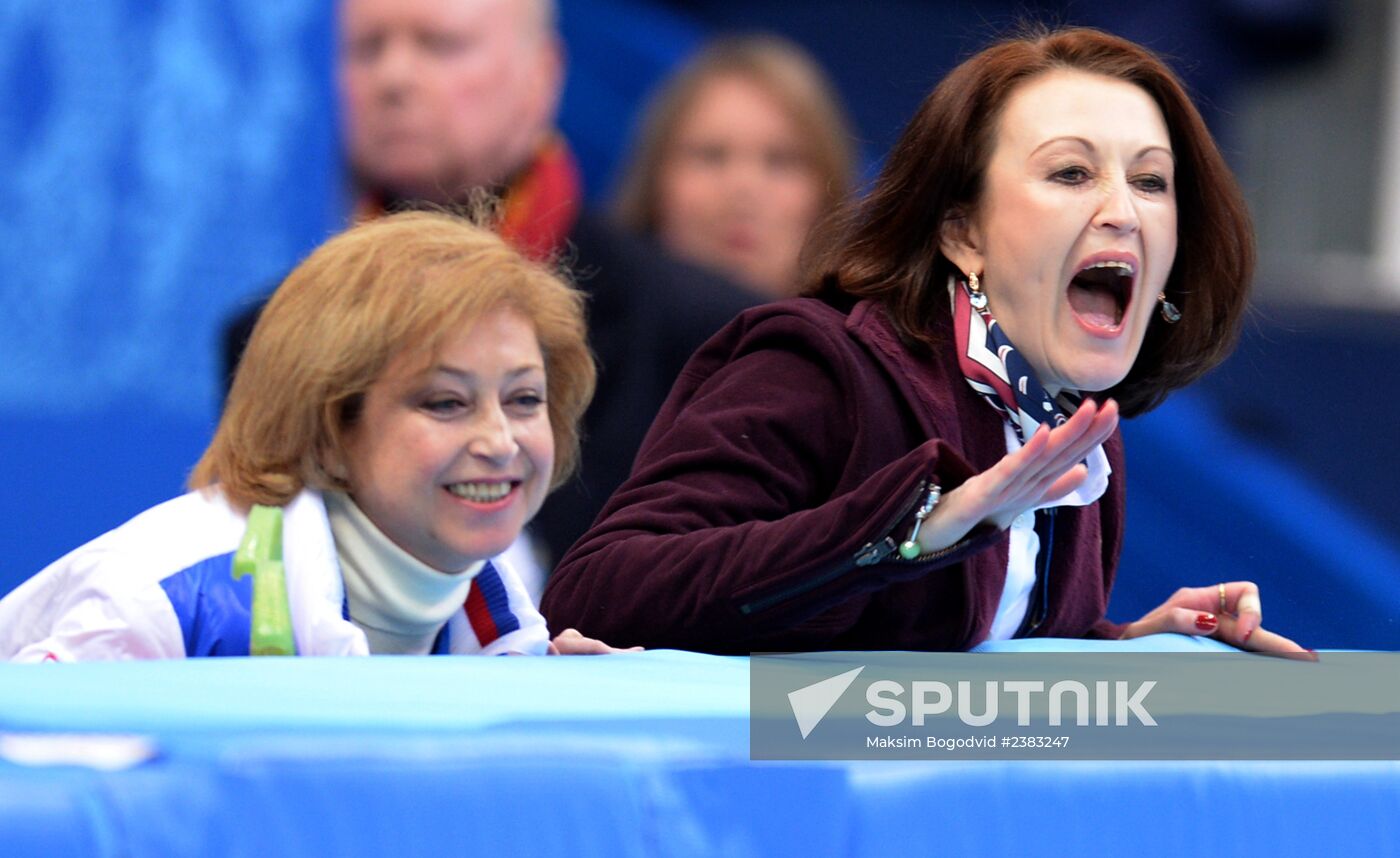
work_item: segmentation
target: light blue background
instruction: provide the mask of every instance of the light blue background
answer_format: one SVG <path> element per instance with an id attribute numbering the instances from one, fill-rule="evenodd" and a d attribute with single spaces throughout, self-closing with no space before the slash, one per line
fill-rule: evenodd
<path id="1" fill-rule="evenodd" d="M 331 90 L 329 6 L 312 0 L 281 0 L 277 3 L 13 0 L 0 5 L 0 330 L 0 452 L 5 478 L 0 503 L 0 593 L 54 558 L 156 501 L 176 494 L 212 430 L 219 396 L 215 331 L 234 307 L 263 291 L 333 229 L 341 207 Z"/>

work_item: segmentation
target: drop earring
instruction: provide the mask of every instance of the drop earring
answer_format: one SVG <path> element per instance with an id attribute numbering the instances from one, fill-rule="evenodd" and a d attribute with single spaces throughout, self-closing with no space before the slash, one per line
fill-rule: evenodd
<path id="1" fill-rule="evenodd" d="M 1167 299 L 1163 291 L 1158 297 L 1159 309 L 1162 319 L 1169 324 L 1175 324 L 1181 320 L 1182 314 L 1178 307 Z"/>
<path id="2" fill-rule="evenodd" d="M 968 274 L 968 288 L 970 292 L 970 303 L 973 308 L 980 311 L 986 308 L 987 304 L 987 299 L 985 293 L 981 291 L 979 276 L 975 273 Z"/>

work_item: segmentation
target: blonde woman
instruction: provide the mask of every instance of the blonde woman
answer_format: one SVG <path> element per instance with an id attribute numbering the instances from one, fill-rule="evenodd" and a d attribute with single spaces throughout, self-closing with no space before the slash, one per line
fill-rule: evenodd
<path id="1" fill-rule="evenodd" d="M 250 545 L 250 510 L 267 510 L 281 527 L 260 535 L 281 561 L 289 650 L 301 655 L 604 652 L 609 648 L 568 631 L 553 642 L 510 565 L 495 561 L 576 464 L 578 419 L 592 396 L 596 371 L 585 340 L 580 294 L 549 271 L 526 260 L 485 229 L 448 215 L 415 213 L 390 216 L 349 230 L 325 243 L 289 275 L 266 308 L 252 336 L 215 436 L 191 475 L 192 492 L 160 505 L 63 557 L 0 601 L 0 657 L 28 661 L 249 655 L 256 585 L 235 573 L 235 552 Z"/>
<path id="2" fill-rule="evenodd" d="M 621 184 L 615 211 L 623 225 L 654 238 L 681 259 L 717 270 L 768 299 L 786 297 L 796 292 L 800 251 L 811 226 L 847 197 L 852 179 L 852 147 L 849 129 L 834 92 L 815 62 L 795 44 L 774 37 L 748 36 L 719 41 L 702 51 L 663 85 L 646 112 L 631 163 Z"/>

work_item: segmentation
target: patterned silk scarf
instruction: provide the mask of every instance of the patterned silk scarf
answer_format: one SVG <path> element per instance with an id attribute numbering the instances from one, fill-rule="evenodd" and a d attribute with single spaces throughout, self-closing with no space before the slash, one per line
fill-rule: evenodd
<path id="1" fill-rule="evenodd" d="M 965 280 L 950 279 L 955 334 L 959 365 L 969 384 L 991 404 L 1014 427 L 1023 445 L 1044 422 L 1054 428 L 1069 419 L 1061 407 L 1044 389 L 1031 366 L 1019 353 L 986 307 L 979 310 L 971 305 L 971 289 Z M 1077 403 L 1067 395 L 1073 405 Z"/>

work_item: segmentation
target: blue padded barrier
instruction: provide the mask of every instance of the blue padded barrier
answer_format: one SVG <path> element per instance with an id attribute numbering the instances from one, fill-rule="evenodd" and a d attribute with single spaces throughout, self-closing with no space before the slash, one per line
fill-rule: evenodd
<path id="1" fill-rule="evenodd" d="M 506 658 L 242 659 L 75 665 L 0 665 L 0 733 L 138 732 L 154 741 L 159 754 L 149 762 L 119 771 L 0 762 L 0 843 L 7 858 L 69 854 L 105 856 L 423 856 L 500 853 L 617 856 L 958 854 L 1052 856 L 1105 848 L 1141 856 L 1179 855 L 1208 840 L 1212 852 L 1276 855 L 1387 854 L 1400 845 L 1400 764 L 1387 762 L 1012 762 L 1008 761 L 752 762 L 748 759 L 748 660 L 660 651 L 599 658 Z M 1025 647 L 1116 652 L 1121 644 L 1062 641 L 997 645 L 1002 653 Z M 1197 641 L 1163 635 L 1134 643 L 1141 648 L 1197 649 Z"/>

